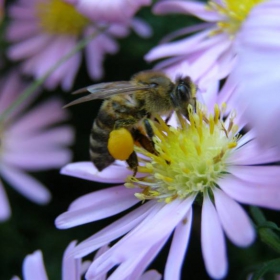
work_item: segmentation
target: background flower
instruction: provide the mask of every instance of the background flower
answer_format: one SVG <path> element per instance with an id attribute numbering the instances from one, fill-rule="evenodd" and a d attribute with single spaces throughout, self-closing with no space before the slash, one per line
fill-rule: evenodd
<path id="1" fill-rule="evenodd" d="M 8 120 L 0 124 L 0 138 L 1 142 L 0 149 L 0 159 L 1 167 L 0 172 L 1 180 L 4 180 L 19 192 L 35 203 L 41 204 L 45 204 L 50 201 L 51 195 L 44 185 L 27 173 L 60 167 L 70 161 L 72 153 L 66 146 L 72 143 L 74 139 L 73 129 L 68 125 L 54 126 L 58 123 L 69 118 L 67 111 L 61 109 L 62 103 L 60 99 L 54 98 L 38 105 L 27 112 L 23 113 L 31 101 L 31 99 L 20 107 Z M 0 81 L 0 114 L 11 104 L 23 89 L 24 87 L 16 71 L 7 76 Z M 0 181 L 0 217 L 2 221 L 8 218 L 11 214 L 10 208 L 8 202 L 3 186 L 3 181 Z"/>
<path id="2" fill-rule="evenodd" d="M 153 8 L 154 13 L 161 15 L 173 13 L 191 15 L 197 17 L 205 22 L 186 27 L 167 36 L 163 39 L 161 44 L 148 52 L 145 57 L 147 61 L 152 61 L 163 58 L 167 58 L 156 65 L 155 69 L 162 69 L 172 76 L 179 74 L 183 74 L 191 76 L 198 84 L 203 89 L 207 88 L 210 82 L 224 78 L 229 75 L 236 65 L 236 57 L 238 53 L 235 46 L 239 36 L 237 36 L 251 11 L 258 7 L 262 0 L 256 1 L 237 2 L 232 0 L 218 1 L 214 0 L 203 3 L 196 1 L 174 0 L 160 1 Z M 187 37 L 173 42 L 169 42 L 173 39 L 187 35 Z"/>
<path id="3" fill-rule="evenodd" d="M 119 23 L 124 23 L 129 22 L 136 12 L 143 6 L 147 6 L 151 4 L 151 0 L 117 0 L 113 2 L 109 0 L 105 0 L 101 2 L 97 0 L 90 1 L 86 0 L 65 0 L 69 3 L 74 4 L 79 12 L 89 18 L 94 22 Z"/>
<path id="4" fill-rule="evenodd" d="M 127 36 L 129 32 L 130 27 L 136 25 L 135 29 L 145 36 L 149 33 L 149 27 L 141 21 L 130 22 L 123 24 L 111 24 L 105 27 L 103 22 L 91 22 L 90 19 L 79 13 L 72 4 L 67 3 L 62 0 L 50 0 L 46 1 L 40 0 L 33 1 L 25 0 L 12 4 L 8 11 L 11 21 L 7 29 L 6 36 L 11 45 L 8 50 L 7 54 L 10 59 L 16 61 L 23 61 L 21 68 L 23 73 L 31 75 L 38 79 L 40 78 L 63 57 L 65 56 L 76 47 L 80 39 L 96 34 L 86 47 L 85 52 L 87 67 L 89 74 L 92 79 L 100 79 L 103 75 L 103 62 L 105 54 L 115 54 L 119 48 L 118 44 L 115 39 Z M 70 90 L 76 76 L 82 60 L 82 51 L 77 52 L 54 71 L 45 82 L 45 86 L 49 89 L 53 89 L 60 84 L 64 90 Z"/>

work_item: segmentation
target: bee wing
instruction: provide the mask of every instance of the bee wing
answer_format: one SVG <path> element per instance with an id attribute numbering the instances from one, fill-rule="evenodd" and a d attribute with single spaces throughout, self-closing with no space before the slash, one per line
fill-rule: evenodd
<path id="1" fill-rule="evenodd" d="M 119 94 L 128 93 L 126 94 L 132 93 L 138 90 L 147 90 L 151 88 L 151 85 L 143 85 L 135 84 L 131 82 L 127 81 L 123 81 L 121 82 L 117 82 L 101 83 L 77 90 L 77 91 L 73 92 L 73 94 L 77 94 L 85 92 L 89 92 L 92 93 L 88 95 L 75 100 L 71 102 L 63 107 L 64 108 L 81 103 L 86 102 L 93 100 L 100 99 L 104 99 L 114 95 Z"/>

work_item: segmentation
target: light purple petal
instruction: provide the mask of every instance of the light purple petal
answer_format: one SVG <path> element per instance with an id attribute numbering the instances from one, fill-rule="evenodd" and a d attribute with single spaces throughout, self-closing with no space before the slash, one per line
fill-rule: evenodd
<path id="1" fill-rule="evenodd" d="M 140 201 L 134 196 L 135 190 L 133 189 L 128 189 L 123 186 L 118 186 L 99 191 L 96 191 L 94 196 L 96 203 L 92 202 L 89 206 L 88 195 L 85 196 L 86 202 L 84 207 L 80 204 L 83 200 L 83 198 L 77 203 L 74 206 L 70 207 L 70 210 L 62 214 L 56 219 L 55 223 L 58 228 L 63 229 L 95 221 L 109 217 L 119 213 L 131 207 Z"/>
<path id="2" fill-rule="evenodd" d="M 71 163 L 67 165 L 61 169 L 61 174 L 72 176 L 88 180 L 97 182 L 112 183 L 122 183 L 126 181 L 127 176 L 132 175 L 132 171 L 127 168 L 117 160 L 116 162 L 106 168 L 100 172 L 96 169 L 92 162 L 83 162 Z"/>
<path id="3" fill-rule="evenodd" d="M 164 241 L 171 234 L 174 229 L 183 219 L 193 203 L 195 196 L 182 200 L 174 200 L 168 204 L 162 203 L 156 203 L 155 206 L 156 213 L 152 216 L 150 215 L 144 220 L 128 234 L 126 235 L 119 241 L 108 251 L 94 262 L 91 266 L 88 272 L 91 277 L 97 276 L 103 273 L 103 274 L 115 265 L 126 262 L 132 258 L 136 258 L 138 254 L 145 254 L 149 252 L 149 250 L 153 251 L 153 247 L 157 245 L 159 241 Z"/>
<path id="4" fill-rule="evenodd" d="M 242 146 L 237 149 L 236 148 L 232 154 L 231 154 L 229 159 L 228 159 L 231 164 L 240 165 L 249 165 L 262 164 L 275 162 L 280 160 L 280 151 L 275 147 L 262 147 L 255 139 L 251 141 Z"/>
<path id="5" fill-rule="evenodd" d="M 77 258 L 83 257 L 101 247 L 120 237 L 125 234 L 129 231 L 134 228 L 144 219 L 148 216 L 152 216 L 158 211 L 158 207 L 156 206 L 154 202 L 149 202 L 137 208 L 111 224 L 84 241 L 77 245 L 73 253 Z"/>
<path id="6" fill-rule="evenodd" d="M 217 21 L 221 20 L 222 16 L 218 13 L 215 11 L 209 9 L 205 4 L 191 1 L 176 1 L 172 0 L 174 1 L 163 1 L 158 3 L 154 6 L 153 11 L 156 15 L 157 14 L 182 13 L 191 14 L 206 21 Z"/>
<path id="7" fill-rule="evenodd" d="M 139 37 L 140 36 L 144 38 L 148 38 L 151 37 L 153 32 L 151 26 L 140 18 L 135 17 L 135 18 L 132 19 L 131 24 L 132 27 Z"/>
<path id="8" fill-rule="evenodd" d="M 173 56 L 184 55 L 192 53 L 197 50 L 198 46 L 200 48 L 204 47 L 205 43 L 201 44 L 203 40 L 206 41 L 205 38 L 209 35 L 211 29 L 207 29 L 207 30 L 199 32 L 196 34 L 184 39 L 178 41 L 167 43 L 157 46 L 149 51 L 145 56 L 146 61 L 151 61 L 164 57 Z M 209 45 L 209 41 L 212 45 L 212 38 L 210 41 L 210 38 L 207 42 Z M 213 38 L 214 41 L 216 41 L 216 38 Z"/>
<path id="9" fill-rule="evenodd" d="M 214 190 L 215 203 L 216 209 L 225 232 L 228 237 L 235 245 L 243 247 L 249 246 L 255 239 L 255 231 L 251 222 L 247 214 L 241 206 L 219 189 Z"/>
<path id="10" fill-rule="evenodd" d="M 280 188 L 259 185 L 258 183 L 253 183 L 244 181 L 228 173 L 225 178 L 219 180 L 218 184 L 223 191 L 231 197 L 236 200 L 242 203 L 259 206 L 280 210 Z"/>
<path id="11" fill-rule="evenodd" d="M 188 245 L 190 234 L 192 222 L 192 209 L 190 209 L 188 213 L 184 219 L 178 224 L 174 232 L 170 250 L 169 252 L 167 261 L 164 273 L 164 278 L 167 279 L 172 279 L 176 280 L 176 279 L 180 280 L 181 278 L 181 269 L 183 264 L 184 258 Z"/>
<path id="12" fill-rule="evenodd" d="M 146 272 L 138 279 L 141 280 L 161 280 L 161 274 L 159 273 L 155 270 L 150 270 Z"/>
<path id="13" fill-rule="evenodd" d="M 0 178 L 0 222 L 4 221 L 10 218 L 11 214 L 11 211 L 7 196 L 3 185 Z"/>
<path id="14" fill-rule="evenodd" d="M 0 174 L 2 175 L 3 179 L 4 179 L 15 189 L 20 193 L 25 196 L 32 201 L 39 204 L 45 204 L 49 202 L 51 198 L 51 195 L 49 191 L 38 181 L 32 177 L 20 171 L 20 170 L 7 165 L 3 166 L 1 166 Z"/>
<path id="15" fill-rule="evenodd" d="M 7 32 L 6 36 L 8 41 L 16 42 L 17 41 L 26 40 L 24 39 L 34 36 L 38 37 L 35 35 L 40 31 L 38 26 L 31 21 L 25 22 L 19 22 L 13 21 L 9 23 Z"/>
<path id="16" fill-rule="evenodd" d="M 67 247 L 63 255 L 62 270 L 62 280 L 75 280 L 80 279 L 80 273 L 81 259 L 75 259 L 72 257 L 70 257 L 72 250 L 74 249 L 77 242 L 76 241 L 72 241 Z"/>
<path id="17" fill-rule="evenodd" d="M 201 242 L 203 258 L 205 263 L 206 269 L 211 278 L 222 278 L 226 276 L 228 266 L 227 261 L 225 240 L 222 228 L 216 211 L 208 195 L 205 194 L 202 209 L 201 232 Z"/>
<path id="18" fill-rule="evenodd" d="M 264 186 L 264 187 L 269 186 L 274 186 L 277 188 L 279 187 L 280 177 L 280 166 L 230 166 L 227 171 L 243 181 Z"/>
<path id="19" fill-rule="evenodd" d="M 25 257 L 23 264 L 23 274 L 24 280 L 48 280 L 48 279 L 44 265 L 42 253 L 40 250 L 36 251 L 32 254 Z"/>

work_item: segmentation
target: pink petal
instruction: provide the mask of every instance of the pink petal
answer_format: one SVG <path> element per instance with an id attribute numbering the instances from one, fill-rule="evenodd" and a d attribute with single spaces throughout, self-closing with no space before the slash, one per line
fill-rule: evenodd
<path id="1" fill-rule="evenodd" d="M 188 213 L 184 219 L 177 225 L 174 233 L 165 269 L 164 274 L 164 278 L 167 279 L 181 279 L 181 269 L 183 264 L 186 251 L 188 246 L 191 228 L 192 220 L 192 209 L 190 209 Z"/>
<path id="2" fill-rule="evenodd" d="M 48 126 L 55 124 L 60 121 L 66 120 L 69 116 L 66 110 L 62 110 L 63 103 L 58 98 L 53 98 L 37 106 L 29 111 L 23 116 L 15 122 L 13 124 L 9 129 L 9 132 L 20 137 L 22 137 L 27 134 L 29 135 L 37 130 L 40 130 Z"/>
<path id="3" fill-rule="evenodd" d="M 6 36 L 7 40 L 7 41 L 16 42 L 20 41 L 25 40 L 28 38 L 35 37 L 37 37 L 37 35 L 40 31 L 38 25 L 37 27 L 36 23 L 28 21 L 29 22 L 19 22 L 13 21 L 9 23 L 9 24 Z"/>
<path id="4" fill-rule="evenodd" d="M 63 229 L 79 225 L 106 218 L 119 213 L 131 207 L 140 201 L 134 196 L 135 190 L 133 189 L 128 189 L 123 186 L 119 186 L 116 187 L 94 192 L 96 203 L 93 203 L 89 206 L 88 195 L 79 199 L 79 203 L 83 202 L 83 198 L 85 198 L 85 206 L 74 204 L 74 206 L 70 207 L 70 210 L 60 215 L 56 220 L 56 227 Z"/>
<path id="5" fill-rule="evenodd" d="M 49 191 L 38 181 L 32 177 L 20 171 L 20 170 L 7 165 L 3 166 L 1 166 L 1 168 L 0 172 L 2 176 L 12 187 L 32 201 L 39 204 L 45 204 L 49 202 L 51 198 L 51 195 Z"/>
<path id="6" fill-rule="evenodd" d="M 215 205 L 221 222 L 224 230 L 229 238 L 235 245 L 243 247 L 249 246 L 253 242 L 255 238 L 255 231 L 251 222 L 247 214 L 241 206 L 219 189 L 215 189 L 213 193 L 215 198 Z"/>
<path id="7" fill-rule="evenodd" d="M 40 250 L 36 251 L 32 254 L 25 257 L 23 264 L 23 276 L 25 280 L 48 280 L 48 275 L 47 277 L 46 271 L 44 265 L 42 253 Z"/>
<path id="8" fill-rule="evenodd" d="M 11 214 L 11 211 L 7 196 L 3 185 L 0 179 L 0 222 L 4 221 L 10 218 Z"/>
<path id="9" fill-rule="evenodd" d="M 71 163 L 67 165 L 61 169 L 61 174 L 72 176 L 92 181 L 108 183 L 122 183 L 126 181 L 127 176 L 132 175 L 132 171 L 128 169 L 122 164 L 118 161 L 117 161 L 100 172 L 95 168 L 92 162 L 83 162 Z"/>
<path id="10" fill-rule="evenodd" d="M 223 191 L 231 197 L 236 200 L 242 203 L 248 204 L 265 207 L 280 210 L 280 188 L 271 187 L 267 186 L 262 186 L 256 183 L 252 183 L 244 181 L 231 174 L 227 174 L 225 178 L 220 179 L 218 184 Z"/>
<path id="11" fill-rule="evenodd" d="M 205 194 L 202 209 L 201 232 L 202 253 L 204 261 L 208 274 L 213 278 L 223 278 L 227 273 L 227 264 L 226 247 L 225 240 L 222 228 L 215 209 L 207 194 L 206 196 Z"/>
<path id="12" fill-rule="evenodd" d="M 202 3 L 200 3 L 189 1 L 176 1 L 172 0 L 174 1 L 163 1 L 158 3 L 154 6 L 153 11 L 156 15 L 157 14 L 182 13 L 191 14 L 197 17 L 206 21 L 213 21 L 215 22 L 221 20 L 222 17 L 215 11 L 208 9 L 206 5 Z"/>
<path id="13" fill-rule="evenodd" d="M 16 151 L 25 150 L 27 151 L 32 150 L 43 150 L 52 148 L 56 148 L 61 146 L 68 145 L 72 144 L 74 140 L 74 132 L 73 128 L 67 125 L 62 125 L 55 128 L 50 128 L 44 131 L 38 131 L 37 134 L 32 134 L 32 136 L 29 134 L 22 135 L 21 140 L 22 141 L 18 141 L 17 133 L 14 135 L 8 131 L 7 132 L 9 139 L 8 143 L 5 143 L 5 145 L 9 150 L 12 149 Z"/>
<path id="14" fill-rule="evenodd" d="M 20 150 L 19 152 L 13 151 L 8 151 L 7 153 L 3 153 L 3 157 L 2 158 L 5 163 L 17 168 L 28 171 L 37 171 L 46 169 L 59 168 L 67 163 L 71 160 L 72 156 L 71 151 L 64 148 L 54 148 L 50 149 L 47 147 L 43 150 L 37 150 L 35 145 L 34 150 Z"/>
<path id="15" fill-rule="evenodd" d="M 39 51 L 40 51 L 45 48 L 49 45 L 51 39 L 49 35 L 44 34 L 34 37 L 30 38 L 15 44 L 11 46 L 8 50 L 8 57 L 13 60 L 17 60 L 26 58 L 27 57 L 31 56 Z"/>
<path id="16" fill-rule="evenodd" d="M 152 201 L 142 205 L 111 224 L 95 234 L 86 240 L 77 245 L 73 253 L 77 259 L 78 258 L 83 257 L 101 247 L 120 237 L 128 232 L 134 228 L 139 224 L 147 217 L 152 217 L 158 210 L 158 206 Z"/>

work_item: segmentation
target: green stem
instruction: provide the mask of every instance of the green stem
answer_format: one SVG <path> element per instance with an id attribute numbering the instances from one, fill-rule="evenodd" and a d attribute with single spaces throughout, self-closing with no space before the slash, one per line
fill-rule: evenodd
<path id="1" fill-rule="evenodd" d="M 75 54 L 81 50 L 95 37 L 101 32 L 105 30 L 107 28 L 100 28 L 100 29 L 96 31 L 87 37 L 83 39 L 78 42 L 74 49 L 64 56 L 56 63 L 40 78 L 36 80 L 20 94 L 18 98 L 0 115 L 0 123 L 4 121 L 10 114 L 36 90 L 37 90 L 54 71 L 66 61 Z"/>

